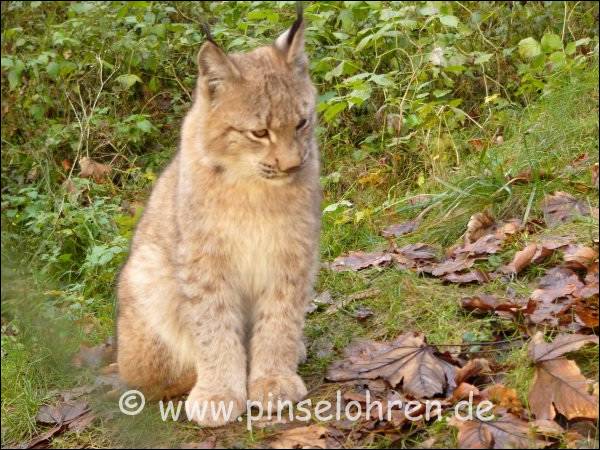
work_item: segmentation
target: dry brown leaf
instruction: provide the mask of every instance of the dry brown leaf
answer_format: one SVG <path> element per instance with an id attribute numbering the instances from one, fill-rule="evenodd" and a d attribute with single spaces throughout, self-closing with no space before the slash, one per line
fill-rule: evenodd
<path id="1" fill-rule="evenodd" d="M 421 243 L 414 244 L 410 244 L 400 248 L 394 249 L 395 256 L 399 255 L 406 259 L 419 264 L 428 262 L 435 261 L 437 257 L 437 253 L 436 249 L 432 246 L 427 244 Z"/>
<path id="2" fill-rule="evenodd" d="M 451 256 L 457 257 L 458 255 L 482 256 L 496 253 L 501 249 L 503 238 L 500 238 L 494 234 L 487 234 L 474 242 L 453 249 Z"/>
<path id="3" fill-rule="evenodd" d="M 530 183 L 534 178 L 534 173 L 530 167 L 520 172 L 509 180 L 509 184 L 523 184 Z M 543 170 L 539 170 L 535 176 L 540 179 L 545 179 L 550 178 L 547 172 Z"/>
<path id="4" fill-rule="evenodd" d="M 558 326 L 569 310 L 573 302 L 571 298 L 566 299 L 560 299 L 553 302 L 543 303 L 530 300 L 530 302 L 525 313 L 529 321 L 534 324 L 547 324 L 551 326 Z"/>
<path id="5" fill-rule="evenodd" d="M 531 422 L 532 427 L 535 429 L 536 433 L 542 435 L 552 437 L 559 437 L 566 431 L 559 424 L 554 421 L 549 420 L 539 419 Z"/>
<path id="6" fill-rule="evenodd" d="M 84 430 L 93 423 L 96 417 L 90 410 L 75 419 L 68 424 L 68 429 L 78 433 Z"/>
<path id="7" fill-rule="evenodd" d="M 548 343 L 544 341 L 543 333 L 538 332 L 532 339 L 528 349 L 529 357 L 536 363 L 547 361 L 561 357 L 567 353 L 575 351 L 588 344 L 593 344 L 598 345 L 599 340 L 598 336 L 575 334 L 559 334 L 552 342 Z"/>
<path id="8" fill-rule="evenodd" d="M 449 273 L 443 277 L 444 280 L 453 283 L 460 284 L 477 283 L 481 284 L 486 283 L 490 281 L 489 275 L 485 272 L 481 270 L 474 270 L 464 273 L 460 274 L 454 273 Z"/>
<path id="9" fill-rule="evenodd" d="M 467 380 L 480 375 L 483 373 L 488 373 L 491 371 L 489 363 L 485 358 L 476 358 L 469 361 L 461 368 L 456 371 L 455 379 L 455 383 L 458 385 Z"/>
<path id="10" fill-rule="evenodd" d="M 72 162 L 71 161 L 67 159 L 63 159 L 61 162 L 61 165 L 62 167 L 65 172 L 69 172 L 72 166 Z"/>
<path id="11" fill-rule="evenodd" d="M 507 273 L 511 273 L 518 274 L 531 263 L 535 256 L 538 252 L 538 245 L 534 244 L 530 244 L 522 250 L 517 252 L 514 256 L 512 261 L 506 266 L 502 269 L 502 272 Z"/>
<path id="12" fill-rule="evenodd" d="M 83 401 L 63 401 L 53 405 L 43 405 L 39 410 L 36 416 L 36 421 L 45 424 L 66 424 L 76 419 L 89 411 L 89 406 L 87 402 Z"/>
<path id="13" fill-rule="evenodd" d="M 96 161 L 91 158 L 87 157 L 83 157 L 79 159 L 80 171 L 79 176 L 83 178 L 93 178 L 96 182 L 100 182 L 108 176 L 112 169 L 109 165 L 103 164 Z"/>
<path id="14" fill-rule="evenodd" d="M 475 386 L 465 382 L 461 382 L 453 392 L 450 398 L 450 403 L 455 403 L 459 401 L 465 399 L 469 399 L 472 395 L 472 398 L 477 398 L 480 394 L 479 389 Z"/>
<path id="15" fill-rule="evenodd" d="M 490 421 L 470 420 L 463 421 L 455 417 L 450 420 L 449 424 L 458 428 L 458 446 L 465 449 L 482 448 L 504 449 L 509 448 L 534 448 L 547 447 L 548 443 L 536 437 L 533 433 L 529 423 L 510 413 L 505 413 Z"/>
<path id="16" fill-rule="evenodd" d="M 596 287 L 596 292 L 594 297 L 584 298 L 579 298 L 575 301 L 574 310 L 577 317 L 585 327 L 594 329 L 599 327 L 599 320 L 600 316 L 599 311 L 599 306 L 598 291 Z"/>
<path id="17" fill-rule="evenodd" d="M 538 302 L 549 303 L 561 297 L 569 296 L 584 286 L 575 272 L 568 268 L 562 267 L 556 267 L 551 269 L 540 279 L 538 287 L 531 295 L 531 299 Z"/>
<path id="18" fill-rule="evenodd" d="M 545 221 L 548 226 L 554 226 L 569 222 L 571 220 L 578 215 L 590 215 L 590 210 L 587 204 L 578 200 L 569 193 L 558 191 L 553 194 L 545 197 L 542 203 L 542 209 Z"/>
<path id="19" fill-rule="evenodd" d="M 46 431 L 31 439 L 30 441 L 18 445 L 15 447 L 21 449 L 44 448 L 49 448 L 51 438 L 57 434 L 61 432 L 64 427 L 62 424 L 54 427 Z"/>
<path id="20" fill-rule="evenodd" d="M 319 425 L 310 425 L 308 426 L 293 428 L 281 432 L 276 439 L 270 443 L 270 448 L 281 449 L 286 449 L 309 448 L 315 449 L 340 448 L 336 441 L 331 438 L 332 432 L 335 431 L 331 428 Z"/>
<path id="21" fill-rule="evenodd" d="M 529 402 L 531 410 L 537 419 L 554 419 L 557 411 L 569 420 L 576 418 L 598 419 L 598 398 L 587 393 L 588 383 L 575 362 L 564 358 L 559 358 L 537 364 L 532 387 L 529 393 Z"/>
<path id="22" fill-rule="evenodd" d="M 426 344 L 423 334 L 409 332 L 401 335 L 390 343 L 385 343 L 370 341 L 364 341 L 350 347 L 346 350 L 346 359 L 335 363 L 328 369 L 327 378 L 332 381 L 347 381 L 361 379 L 372 379 L 381 378 L 387 380 L 393 388 L 401 385 L 403 392 L 416 398 L 426 398 L 452 390 L 456 386 L 454 382 L 456 367 L 441 359 L 436 356 L 433 348 Z"/>
<path id="23" fill-rule="evenodd" d="M 337 271 L 344 271 L 348 270 L 352 271 L 356 271 L 372 267 L 379 267 L 389 265 L 392 260 L 392 256 L 386 252 L 368 252 L 356 251 L 354 252 L 349 252 L 347 256 L 341 256 L 336 258 L 331 265 L 332 270 Z"/>
<path id="24" fill-rule="evenodd" d="M 443 261 L 441 263 L 432 265 L 431 275 L 438 277 L 451 273 L 460 272 L 467 269 L 471 268 L 474 264 L 475 260 L 463 254 L 462 254 L 454 258 L 450 258 Z"/>
<path id="25" fill-rule="evenodd" d="M 597 191 L 599 188 L 599 163 L 595 163 L 591 168 L 592 176 L 592 185 Z"/>
<path id="26" fill-rule="evenodd" d="M 471 217 L 467 225 L 467 229 L 465 235 L 465 243 L 467 244 L 472 243 L 476 241 L 488 233 L 488 232 L 495 222 L 494 218 L 491 216 L 489 212 L 485 211 L 483 212 L 477 213 L 472 216 Z"/>
<path id="27" fill-rule="evenodd" d="M 562 357 L 565 353 L 574 351 L 589 343 L 598 344 L 598 336 L 573 335 L 561 334 L 551 343 L 545 343 L 542 332 L 538 332 L 533 338 L 529 346 L 529 357 L 537 364 L 533 382 L 529 394 L 529 402 L 531 410 L 537 419 L 553 420 L 558 412 L 568 419 L 581 418 L 598 419 L 598 398 L 588 392 L 589 386 L 586 379 L 575 362 Z"/>
<path id="28" fill-rule="evenodd" d="M 598 257 L 598 252 L 594 249 L 590 247 L 581 245 L 570 245 L 564 250 L 564 254 L 563 258 L 565 262 L 565 266 L 574 269 L 585 269 L 596 261 Z"/>
<path id="29" fill-rule="evenodd" d="M 501 311 L 515 313 L 522 308 L 522 306 L 510 300 L 499 298 L 493 295 L 485 294 L 480 294 L 475 296 L 466 297 L 461 300 L 461 307 L 469 311 L 482 312 L 496 312 Z"/>
<path id="30" fill-rule="evenodd" d="M 522 411 L 523 407 L 518 397 L 518 395 L 515 389 L 509 388 L 501 384 L 494 384 L 485 388 L 481 393 L 481 397 L 492 402 L 496 406 L 504 408 L 510 412 L 518 414 Z"/>
<path id="31" fill-rule="evenodd" d="M 414 232 L 420 225 L 420 219 L 415 219 L 410 221 L 398 224 L 391 225 L 387 227 L 382 230 L 382 235 L 385 237 L 397 237 Z"/>

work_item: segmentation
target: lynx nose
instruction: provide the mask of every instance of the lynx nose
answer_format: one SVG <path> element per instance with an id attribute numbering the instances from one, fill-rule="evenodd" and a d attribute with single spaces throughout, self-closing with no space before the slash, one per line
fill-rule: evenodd
<path id="1" fill-rule="evenodd" d="M 275 158 L 276 165 L 280 171 L 287 173 L 291 173 L 295 171 L 300 167 L 301 163 L 301 159 L 299 155 L 294 154 L 294 155 L 279 156 Z"/>

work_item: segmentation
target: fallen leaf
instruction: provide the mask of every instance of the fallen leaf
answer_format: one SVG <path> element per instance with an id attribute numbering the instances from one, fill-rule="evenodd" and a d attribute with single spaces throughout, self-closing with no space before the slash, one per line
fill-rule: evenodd
<path id="1" fill-rule="evenodd" d="M 463 421 L 455 417 L 450 420 L 449 424 L 458 428 L 458 446 L 465 449 L 482 448 L 504 449 L 509 448 L 532 448 L 547 447 L 548 443 L 536 437 L 533 433 L 529 423 L 510 413 L 505 413 L 490 421 L 481 421 L 476 419 Z"/>
<path id="2" fill-rule="evenodd" d="M 449 273 L 443 277 L 444 280 L 453 283 L 460 284 L 477 283 L 481 284 L 486 283 L 490 281 L 489 275 L 485 272 L 481 270 L 474 270 L 464 273 L 460 274 L 454 273 Z"/>
<path id="3" fill-rule="evenodd" d="M 361 342 L 351 347 L 346 350 L 346 359 L 334 363 L 328 371 L 327 378 L 332 381 L 347 381 L 361 379 L 372 379 L 381 378 L 389 382 L 392 388 L 402 385 L 403 392 L 416 398 L 426 398 L 452 390 L 456 386 L 454 382 L 456 367 L 436 356 L 433 348 L 426 344 L 424 335 L 410 332 L 401 335 L 390 343 L 367 341 Z"/>
<path id="4" fill-rule="evenodd" d="M 468 383 L 462 382 L 457 387 L 453 392 L 450 398 L 450 403 L 455 403 L 459 401 L 465 399 L 469 399 L 472 395 L 472 398 L 477 398 L 480 394 L 479 389 L 475 386 Z"/>
<path id="5" fill-rule="evenodd" d="M 597 191 L 599 188 L 599 163 L 595 163 L 591 168 L 592 175 L 591 180 L 592 185 Z"/>
<path id="6" fill-rule="evenodd" d="M 410 244 L 393 250 L 393 257 L 395 262 L 409 267 L 413 267 L 436 261 L 437 257 L 437 251 L 433 246 L 422 243 L 418 243 L 414 244 Z"/>
<path id="7" fill-rule="evenodd" d="M 579 334 L 560 334 L 550 343 L 544 342 L 543 333 L 538 332 L 532 339 L 528 349 L 529 357 L 536 363 L 547 361 L 558 358 L 567 353 L 575 351 L 588 344 L 593 344 L 598 345 L 599 340 L 598 336 L 585 335 Z"/>
<path id="8" fill-rule="evenodd" d="M 276 439 L 270 443 L 270 448 L 281 449 L 312 448 L 320 449 L 335 448 L 340 447 L 335 440 L 331 438 L 333 429 L 331 428 L 319 425 L 310 425 L 308 426 L 293 428 L 281 432 Z"/>
<path id="9" fill-rule="evenodd" d="M 575 314 L 585 327 L 594 329 L 599 327 L 599 308 L 598 291 L 596 287 L 595 297 L 584 298 L 580 298 L 576 300 L 573 306 Z"/>
<path id="10" fill-rule="evenodd" d="M 70 171 L 71 167 L 72 167 L 72 163 L 71 161 L 67 159 L 63 159 L 61 162 L 61 165 L 64 171 L 66 172 Z"/>
<path id="11" fill-rule="evenodd" d="M 100 182 L 108 176 L 112 169 L 109 165 L 103 164 L 96 161 L 91 158 L 87 157 L 82 157 L 79 161 L 80 171 L 79 176 L 83 178 L 93 178 L 96 182 Z"/>
<path id="12" fill-rule="evenodd" d="M 475 260 L 461 253 L 458 257 L 446 259 L 446 260 L 432 266 L 431 274 L 438 277 L 444 275 L 451 273 L 459 272 L 468 269 L 474 265 Z"/>
<path id="13" fill-rule="evenodd" d="M 472 378 L 480 375 L 483 373 L 490 373 L 491 369 L 488 361 L 484 358 L 476 358 L 469 361 L 461 368 L 456 371 L 455 378 L 455 383 L 459 385 L 465 381 Z"/>
<path id="14" fill-rule="evenodd" d="M 588 393 L 588 383 L 575 362 L 562 357 L 565 353 L 574 351 L 589 343 L 598 345 L 598 336 L 572 335 L 561 334 L 550 343 L 546 343 L 542 333 L 538 332 L 531 340 L 528 351 L 530 357 L 535 363 L 535 376 L 529 394 L 529 403 L 531 410 L 537 419 L 553 420 L 558 412 L 568 419 L 581 418 L 598 419 L 598 398 Z"/>
<path id="15" fill-rule="evenodd" d="M 65 401 L 52 405 L 43 405 L 39 410 L 36 416 L 36 421 L 45 424 L 66 424 L 74 420 L 89 411 L 89 406 L 87 402 L 83 401 Z"/>
<path id="16" fill-rule="evenodd" d="M 550 177 L 544 170 L 540 170 L 534 173 L 530 167 L 520 172 L 512 178 L 509 179 L 509 184 L 524 184 L 529 183 L 533 180 L 535 176 L 540 179 L 546 179 Z"/>
<path id="17" fill-rule="evenodd" d="M 536 433 L 542 435 L 552 437 L 554 438 L 559 437 L 565 432 L 564 428 L 554 421 L 541 419 L 531 422 L 531 426 L 535 429 Z"/>
<path id="18" fill-rule="evenodd" d="M 542 209 L 545 221 L 548 226 L 556 226 L 568 222 L 578 215 L 590 215 L 590 210 L 586 203 L 578 200 L 569 193 L 558 191 L 553 194 L 545 197 L 542 203 Z"/>
<path id="19" fill-rule="evenodd" d="M 494 384 L 485 388 L 481 393 L 481 397 L 492 402 L 496 406 L 504 408 L 510 412 L 517 414 L 520 414 L 523 408 L 522 404 L 515 389 L 509 388 L 501 384 Z"/>
<path id="20" fill-rule="evenodd" d="M 490 229 L 495 222 L 493 218 L 488 211 L 477 213 L 470 217 L 470 219 L 467 225 L 467 229 L 465 235 L 465 243 L 467 244 L 475 242 L 489 232 Z"/>
<path id="21" fill-rule="evenodd" d="M 370 252 L 354 251 L 356 252 L 351 252 L 346 256 L 341 256 L 336 258 L 331 265 L 332 270 L 337 271 L 345 271 L 347 270 L 356 271 L 371 267 L 379 267 L 387 265 L 392 262 L 392 257 L 389 253 L 383 252 Z"/>
<path id="22" fill-rule="evenodd" d="M 54 427 L 36 436 L 29 441 L 28 442 L 17 445 L 16 448 L 24 449 L 41 448 L 49 448 L 49 444 L 52 437 L 61 432 L 63 428 L 62 424 Z"/>
<path id="23" fill-rule="evenodd" d="M 566 267 L 574 269 L 585 269 L 597 260 L 598 256 L 598 252 L 594 249 L 590 247 L 581 245 L 569 245 L 564 251 L 563 259 L 564 259 Z"/>
<path id="24" fill-rule="evenodd" d="M 514 256 L 512 261 L 506 266 L 501 271 L 505 273 L 509 273 L 518 274 L 531 263 L 535 256 L 538 252 L 538 246 L 535 244 L 530 244 L 522 250 L 517 252 Z"/>
<path id="25" fill-rule="evenodd" d="M 532 300 L 544 303 L 549 303 L 561 297 L 564 297 L 572 294 L 576 291 L 584 286 L 575 272 L 568 268 L 562 267 L 556 267 L 549 270 L 540 280 L 537 288 L 531 295 Z"/>
<path id="26" fill-rule="evenodd" d="M 503 239 L 498 237 L 494 234 L 487 234 L 476 241 L 454 249 L 451 256 L 463 255 L 464 254 L 471 256 L 475 256 L 495 254 L 501 249 L 502 245 Z"/>
<path id="27" fill-rule="evenodd" d="M 511 300 L 495 297 L 497 296 L 486 294 L 480 294 L 475 296 L 465 297 L 461 300 L 461 307 L 469 311 L 480 312 L 496 312 L 501 311 L 515 313 L 523 307 Z"/>
<path id="28" fill-rule="evenodd" d="M 68 424 L 68 429 L 78 433 L 84 430 L 93 423 L 96 417 L 90 410 L 75 419 Z"/>
<path id="29" fill-rule="evenodd" d="M 420 225 L 420 219 L 415 219 L 410 221 L 398 224 L 391 225 L 387 227 L 382 230 L 382 235 L 385 237 L 397 237 L 414 232 Z"/>

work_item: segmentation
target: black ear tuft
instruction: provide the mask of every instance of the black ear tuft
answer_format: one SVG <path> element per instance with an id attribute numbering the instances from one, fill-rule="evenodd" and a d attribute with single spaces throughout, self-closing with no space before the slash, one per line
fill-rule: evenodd
<path id="1" fill-rule="evenodd" d="M 307 67 L 307 58 L 304 51 L 304 29 L 303 10 L 302 1 L 296 2 L 297 18 L 290 28 L 277 38 L 274 45 L 282 54 L 289 65 L 299 74 L 305 74 Z"/>
<path id="2" fill-rule="evenodd" d="M 212 36 L 208 22 L 202 22 L 201 26 L 202 30 L 204 33 L 207 41 L 208 41 L 216 45 L 218 45 L 214 40 L 213 36 Z"/>
<path id="3" fill-rule="evenodd" d="M 303 22 L 303 5 L 301 1 L 296 1 L 296 8 L 297 18 L 290 29 L 287 36 L 287 42 L 288 48 L 292 43 L 296 34 Z"/>

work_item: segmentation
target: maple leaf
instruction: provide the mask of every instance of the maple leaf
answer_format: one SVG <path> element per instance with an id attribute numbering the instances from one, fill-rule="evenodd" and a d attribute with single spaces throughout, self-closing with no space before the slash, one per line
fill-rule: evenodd
<path id="1" fill-rule="evenodd" d="M 385 343 L 370 341 L 365 341 L 346 349 L 346 359 L 333 364 L 327 374 L 327 378 L 332 381 L 347 381 L 361 379 L 372 379 L 381 378 L 387 380 L 392 387 L 401 386 L 405 393 L 415 398 L 427 398 L 453 390 L 456 384 L 454 383 L 456 367 L 436 356 L 433 348 L 426 344 L 424 335 L 417 333 L 404 333 L 390 343 Z"/>
<path id="2" fill-rule="evenodd" d="M 491 448 L 495 449 L 516 448 L 536 448 L 545 447 L 550 444 L 534 436 L 532 428 L 529 423 L 510 413 L 504 413 L 490 421 L 483 421 L 476 419 L 463 421 L 455 417 L 450 420 L 449 424 L 458 428 L 458 443 L 461 448 L 471 449 L 476 448 Z"/>
<path id="3" fill-rule="evenodd" d="M 598 344 L 598 337 L 576 334 L 562 334 L 555 338 L 552 343 L 545 343 L 542 332 L 538 332 L 532 339 L 528 349 L 530 358 L 535 362 L 535 373 L 533 383 L 529 393 L 529 402 L 531 410 L 537 419 L 553 420 L 557 411 L 568 419 L 579 418 L 598 419 L 598 397 L 588 393 L 588 383 L 575 362 L 562 357 L 566 353 L 574 351 L 587 344 Z"/>

